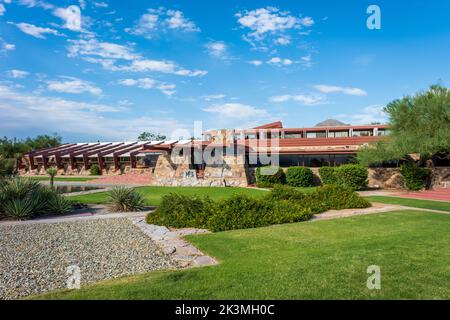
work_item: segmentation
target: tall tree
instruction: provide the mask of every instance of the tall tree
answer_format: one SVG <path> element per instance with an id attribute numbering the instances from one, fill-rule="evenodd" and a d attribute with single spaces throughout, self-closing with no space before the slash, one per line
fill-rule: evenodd
<path id="1" fill-rule="evenodd" d="M 147 132 L 143 132 L 138 136 L 138 140 L 141 141 L 158 141 L 165 140 L 166 138 L 166 136 L 158 133 Z"/>
<path id="2" fill-rule="evenodd" d="M 375 164 L 391 160 L 408 159 L 408 155 L 415 154 L 420 156 L 420 162 L 423 163 L 431 158 L 436 156 L 450 158 L 450 89 L 439 85 L 433 85 L 427 91 L 392 101 L 383 109 L 389 116 L 390 120 L 389 122 L 391 133 L 387 139 L 362 149 L 358 154 L 358 160 L 364 164 Z"/>

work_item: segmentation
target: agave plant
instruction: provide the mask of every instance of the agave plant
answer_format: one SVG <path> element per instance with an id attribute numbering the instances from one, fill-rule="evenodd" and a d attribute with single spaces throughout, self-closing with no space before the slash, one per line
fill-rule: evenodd
<path id="1" fill-rule="evenodd" d="M 68 212 L 73 209 L 72 208 L 71 202 L 62 196 L 57 194 L 54 190 L 47 187 L 34 180 L 17 177 L 5 179 L 0 186 L 0 212 L 7 217 L 17 219 L 25 219 L 30 218 L 44 214 L 60 214 Z"/>
<path id="2" fill-rule="evenodd" d="M 111 211 L 116 212 L 123 212 L 138 211 L 143 209 L 145 204 L 145 200 L 141 194 L 132 188 L 125 187 L 121 186 L 117 186 L 112 188 L 109 192 L 108 197 L 109 195 L 109 207 Z"/>

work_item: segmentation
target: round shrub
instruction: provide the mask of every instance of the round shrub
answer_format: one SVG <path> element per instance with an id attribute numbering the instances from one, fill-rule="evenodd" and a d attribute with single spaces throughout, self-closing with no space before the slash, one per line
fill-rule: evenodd
<path id="1" fill-rule="evenodd" d="M 371 206 L 370 202 L 363 198 L 356 192 L 350 188 L 334 185 L 327 185 L 317 189 L 316 191 L 310 194 L 311 199 L 312 198 L 311 202 L 316 202 L 324 206 L 326 210 L 338 210 L 352 208 L 365 208 Z"/>
<path id="2" fill-rule="evenodd" d="M 326 185 L 330 184 L 334 184 L 336 183 L 335 168 L 336 167 L 321 167 L 319 170 L 320 179 L 322 183 L 322 184 Z"/>
<path id="3" fill-rule="evenodd" d="M 295 187 L 312 187 L 314 183 L 314 176 L 312 170 L 309 168 L 298 166 L 300 167 L 290 167 L 287 169 L 286 176 L 286 180 L 288 185 Z"/>
<path id="4" fill-rule="evenodd" d="M 361 190 L 366 188 L 368 179 L 368 169 L 362 165 L 356 164 L 344 164 L 334 169 L 335 176 L 336 180 L 336 184 L 349 188 L 353 190 Z"/>
<path id="5" fill-rule="evenodd" d="M 429 179 L 431 174 L 431 170 L 427 168 L 422 168 L 410 163 L 401 165 L 400 172 L 404 179 L 406 187 L 410 190 L 416 191 L 423 189 L 426 185 Z"/>
<path id="6" fill-rule="evenodd" d="M 108 194 L 109 200 L 109 207 L 111 211 L 116 212 L 125 212 L 138 211 L 143 209 L 145 204 L 145 200 L 141 194 L 132 188 L 121 186 L 115 186 L 110 190 Z"/>
<path id="7" fill-rule="evenodd" d="M 286 182 L 286 176 L 284 172 L 281 167 L 275 167 L 268 166 L 264 167 L 258 167 L 256 170 L 256 176 L 257 186 L 260 187 L 271 187 L 277 184 L 285 184 Z"/>
<path id="8" fill-rule="evenodd" d="M 95 164 L 90 167 L 90 175 L 102 175 L 102 172 L 99 166 Z"/>

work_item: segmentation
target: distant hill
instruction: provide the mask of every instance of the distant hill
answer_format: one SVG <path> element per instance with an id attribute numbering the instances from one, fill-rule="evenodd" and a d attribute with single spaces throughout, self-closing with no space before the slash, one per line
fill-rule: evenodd
<path id="1" fill-rule="evenodd" d="M 342 126 L 348 126 L 349 124 L 344 123 L 338 120 L 332 119 L 328 119 L 326 120 L 316 124 L 315 127 L 325 127 Z"/>

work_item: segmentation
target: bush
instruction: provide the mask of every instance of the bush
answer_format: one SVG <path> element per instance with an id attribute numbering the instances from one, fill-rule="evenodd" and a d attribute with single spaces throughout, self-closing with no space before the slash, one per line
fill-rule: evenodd
<path id="1" fill-rule="evenodd" d="M 220 231 L 259 227 L 277 224 L 297 222 L 310 219 L 314 214 L 323 212 L 330 209 L 355 208 L 363 208 L 371 205 L 351 189 L 334 186 L 319 187 L 315 192 L 309 194 L 299 191 L 292 187 L 276 185 L 264 198 L 256 198 L 240 195 L 235 195 L 227 199 L 215 202 L 207 197 L 197 197 L 175 194 L 170 194 L 163 197 L 161 204 L 154 213 L 148 213 L 146 223 L 178 228 L 188 227 L 203 228 L 213 231 Z"/>
<path id="2" fill-rule="evenodd" d="M 94 164 L 95 165 L 91 165 L 90 170 L 90 175 L 102 175 L 102 172 L 99 166 Z"/>
<path id="3" fill-rule="evenodd" d="M 286 182 L 286 176 L 283 170 L 279 167 L 273 167 L 268 166 L 264 167 L 258 167 L 256 171 L 256 176 L 257 186 L 260 187 L 272 187 L 277 184 L 285 184 Z"/>
<path id="4" fill-rule="evenodd" d="M 410 190 L 416 191 L 421 189 L 425 187 L 429 179 L 431 174 L 431 170 L 427 168 L 422 168 L 410 163 L 401 165 L 400 172 L 404 178 L 406 187 Z"/>
<path id="5" fill-rule="evenodd" d="M 168 226 L 178 228 L 188 227 L 199 228 L 208 228 L 208 219 L 213 214 L 214 204 L 208 197 L 195 197 L 173 193 L 163 196 L 161 203 L 158 207 L 155 212 L 147 214 L 147 223 L 152 224 Z"/>
<path id="6" fill-rule="evenodd" d="M 310 194 L 311 198 L 313 198 L 312 202 L 316 202 L 326 208 L 327 211 L 332 209 L 337 210 L 352 208 L 365 208 L 371 206 L 370 202 L 360 196 L 354 191 L 350 188 L 334 185 L 327 185 L 317 189 L 317 190 Z"/>
<path id="7" fill-rule="evenodd" d="M 314 183 L 314 176 L 312 171 L 310 168 L 302 167 L 290 167 L 287 169 L 286 176 L 286 180 L 288 185 L 295 187 L 312 187 Z"/>
<path id="8" fill-rule="evenodd" d="M 0 214 L 12 219 L 27 219 L 46 214 L 61 214 L 69 212 L 73 209 L 71 202 L 51 189 L 34 180 L 17 177 L 3 180 L 0 189 Z"/>
<path id="9" fill-rule="evenodd" d="M 116 212 L 127 212 L 138 211 L 143 209 L 145 205 L 145 201 L 142 195 L 138 192 L 132 188 L 125 187 L 121 186 L 116 186 L 111 189 L 108 193 L 109 201 L 109 207 L 111 211 Z"/>
<path id="10" fill-rule="evenodd" d="M 336 184 L 335 167 L 321 167 L 319 170 L 320 179 L 323 185 L 334 184 Z"/>
<path id="11" fill-rule="evenodd" d="M 334 172 L 336 180 L 336 184 L 345 187 L 349 188 L 353 190 L 360 190 L 364 189 L 367 185 L 368 177 L 368 169 L 362 165 L 354 164 L 346 164 L 335 168 Z"/>

